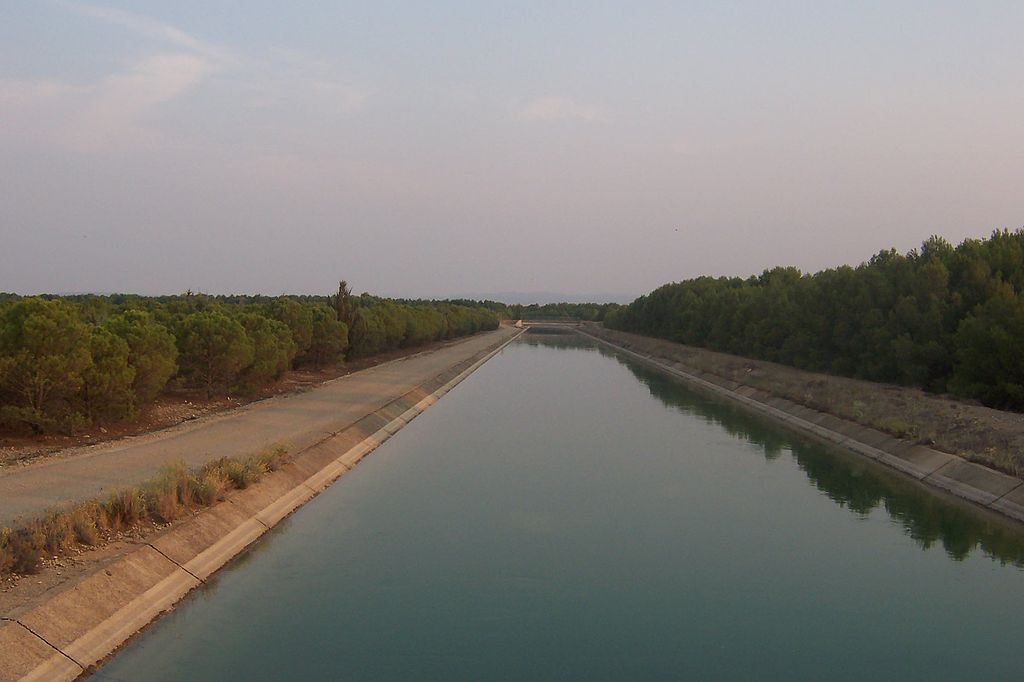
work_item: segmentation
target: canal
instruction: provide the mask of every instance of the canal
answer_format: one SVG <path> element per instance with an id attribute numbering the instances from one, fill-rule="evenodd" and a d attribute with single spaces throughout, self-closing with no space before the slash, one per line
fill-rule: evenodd
<path id="1" fill-rule="evenodd" d="M 509 346 L 327 491 L 303 508 L 129 645 L 95 674 L 97 680 L 227 680 L 344 679 L 360 680 L 895 679 L 1022 679 L 1024 665 L 1018 644 L 1024 627 L 1024 538 L 1018 528 L 856 458 L 792 434 L 577 337 L 530 334 Z"/>

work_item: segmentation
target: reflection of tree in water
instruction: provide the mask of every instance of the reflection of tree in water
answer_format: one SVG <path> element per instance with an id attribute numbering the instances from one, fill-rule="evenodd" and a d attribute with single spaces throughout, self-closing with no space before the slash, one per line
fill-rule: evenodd
<path id="1" fill-rule="evenodd" d="M 571 331 L 558 329 L 544 328 L 532 328 L 518 338 L 518 342 L 533 346 L 541 346 L 564 350 L 576 350 L 597 351 L 597 344 Z"/>
<path id="2" fill-rule="evenodd" d="M 775 460 L 789 448 L 797 464 L 819 491 L 841 506 L 859 515 L 866 515 L 880 506 L 923 548 L 928 549 L 940 542 L 949 556 L 957 560 L 967 558 L 976 547 L 998 561 L 1024 567 L 1024 533 L 1009 524 L 972 511 L 922 489 L 914 483 L 877 469 L 869 463 L 836 453 L 825 446 L 786 432 L 738 406 L 698 394 L 663 372 L 645 366 L 579 337 L 575 340 L 551 335 L 533 339 L 525 335 L 527 343 L 563 349 L 594 349 L 624 365 L 664 404 L 718 425 L 731 434 L 761 447 L 767 460 Z"/>

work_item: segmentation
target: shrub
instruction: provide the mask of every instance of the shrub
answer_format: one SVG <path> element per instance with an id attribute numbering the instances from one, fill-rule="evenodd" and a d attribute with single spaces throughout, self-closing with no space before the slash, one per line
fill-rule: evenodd
<path id="1" fill-rule="evenodd" d="M 10 571 L 14 563 L 13 554 L 9 546 L 10 537 L 12 532 L 10 528 L 0 528 L 0 575 Z"/>
<path id="2" fill-rule="evenodd" d="M 184 510 L 192 506 L 193 476 L 183 462 L 165 467 L 157 477 L 144 486 L 143 495 L 145 499 L 147 512 L 152 516 L 163 521 L 168 522 L 178 518 Z"/>
<path id="3" fill-rule="evenodd" d="M 918 430 L 916 426 L 911 424 L 901 417 L 893 415 L 889 415 L 881 418 L 876 422 L 876 426 L 881 430 L 889 433 L 899 438 L 916 438 L 918 435 Z"/>
<path id="4" fill-rule="evenodd" d="M 70 521 L 75 540 L 82 545 L 91 546 L 98 544 L 100 537 L 100 531 L 106 529 L 106 515 L 102 505 L 95 502 L 90 502 L 75 507 L 70 514 Z"/>
<path id="5" fill-rule="evenodd" d="M 238 489 L 245 489 L 252 483 L 258 480 L 260 474 L 244 462 L 238 460 L 225 458 L 221 460 L 222 466 L 222 470 L 233 486 Z"/>
<path id="6" fill-rule="evenodd" d="M 230 481 L 224 472 L 219 468 L 208 468 L 204 467 L 197 476 L 191 477 L 190 482 L 192 489 L 191 495 L 198 505 L 209 506 L 222 499 L 226 491 L 230 486 Z"/>
<path id="7" fill-rule="evenodd" d="M 165 467 L 159 475 L 139 488 L 125 488 L 112 493 L 105 502 L 92 501 L 79 504 L 67 510 L 52 512 L 20 529 L 0 528 L 0 573 L 32 573 L 37 572 L 44 550 L 52 556 L 65 553 L 76 544 L 94 546 L 100 542 L 103 530 L 124 530 L 149 517 L 168 522 L 197 506 L 209 506 L 223 498 L 229 488 L 243 489 L 260 479 L 265 473 L 277 470 L 287 459 L 288 447 L 277 444 L 243 460 L 224 458 L 210 462 L 196 469 L 190 469 L 182 462 Z"/>
<path id="8" fill-rule="evenodd" d="M 146 501 L 141 492 L 136 488 L 119 490 L 111 494 L 104 506 L 105 511 L 111 527 L 115 529 L 121 529 L 129 527 L 137 523 L 146 516 Z"/>
<path id="9" fill-rule="evenodd" d="M 10 570 L 16 572 L 26 574 L 37 573 L 42 556 L 42 549 L 45 539 L 38 522 L 26 528 L 10 532 L 7 539 L 7 553 L 9 554 Z"/>
<path id="10" fill-rule="evenodd" d="M 73 545 L 75 538 L 70 515 L 62 512 L 50 513 L 41 523 L 39 530 L 43 537 L 43 547 L 49 555 L 56 555 L 62 553 Z"/>

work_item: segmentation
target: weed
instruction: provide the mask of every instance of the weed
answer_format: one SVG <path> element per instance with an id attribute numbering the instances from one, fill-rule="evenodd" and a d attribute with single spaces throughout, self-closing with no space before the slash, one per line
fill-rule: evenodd
<path id="1" fill-rule="evenodd" d="M 39 531 L 44 538 L 43 547 L 49 555 L 56 555 L 61 553 L 74 544 L 75 538 L 69 513 L 55 512 L 47 516 L 39 525 Z"/>
<path id="2" fill-rule="evenodd" d="M 14 562 L 13 553 L 9 546 L 10 537 L 12 533 L 11 528 L 0 528 L 0 575 L 10 571 Z"/>
<path id="3" fill-rule="evenodd" d="M 106 514 L 102 505 L 95 502 L 81 504 L 74 508 L 69 514 L 71 526 L 76 541 L 82 545 L 91 546 L 98 544 L 100 537 L 100 531 L 106 528 Z"/>
<path id="4" fill-rule="evenodd" d="M 889 433 L 899 438 L 916 438 L 918 434 L 918 430 L 916 426 L 911 424 L 901 417 L 894 415 L 888 415 L 877 419 L 875 426 L 881 430 Z"/>
<path id="5" fill-rule="evenodd" d="M 10 571 L 25 574 L 32 574 L 37 572 L 42 558 L 42 547 L 45 542 L 45 537 L 40 528 L 40 524 L 36 523 L 25 528 L 10 532 L 7 541 L 7 548 L 10 558 Z"/>
<path id="6" fill-rule="evenodd" d="M 189 481 L 192 487 L 191 496 L 198 505 L 209 506 L 222 499 L 230 484 L 229 480 L 222 470 L 218 468 L 212 468 L 208 470 L 204 469 Z"/>
<path id="7" fill-rule="evenodd" d="M 76 544 L 93 546 L 101 542 L 103 531 L 129 529 L 147 518 L 171 521 L 194 507 L 211 505 L 222 499 L 228 489 L 243 489 L 257 481 L 268 472 L 277 470 L 287 459 L 288 447 L 277 445 L 245 459 L 225 458 L 209 462 L 196 469 L 190 469 L 182 462 L 165 467 L 158 476 L 139 487 L 121 489 L 111 494 L 105 502 L 93 501 L 81 503 L 67 510 L 53 512 L 18 529 L 0 528 L 0 573 L 36 573 L 44 552 L 55 556 L 66 552 Z"/>
<path id="8" fill-rule="evenodd" d="M 133 488 L 126 488 L 115 492 L 111 494 L 104 506 L 111 528 L 119 530 L 133 526 L 146 517 L 146 501 L 140 490 Z"/>
<path id="9" fill-rule="evenodd" d="M 157 477 L 148 482 L 143 488 L 143 493 L 147 513 L 154 518 L 167 522 L 171 521 L 181 516 L 184 510 L 191 506 L 193 487 L 191 483 L 192 475 L 183 462 L 164 467 Z"/>

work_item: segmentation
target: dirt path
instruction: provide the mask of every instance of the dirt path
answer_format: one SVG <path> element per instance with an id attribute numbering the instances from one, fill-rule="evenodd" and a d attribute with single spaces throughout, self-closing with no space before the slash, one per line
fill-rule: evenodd
<path id="1" fill-rule="evenodd" d="M 455 364 L 514 334 L 517 330 L 505 327 L 496 331 L 479 334 L 452 345 L 383 364 L 333 380 L 307 392 L 268 399 L 228 413 L 215 415 L 161 431 L 105 444 L 70 449 L 56 457 L 44 459 L 22 467 L 10 467 L 0 470 L 0 526 L 11 524 L 16 518 L 34 515 L 54 507 L 73 502 L 100 497 L 119 486 L 136 484 L 153 476 L 166 464 L 181 461 L 193 466 L 224 456 L 245 456 L 274 443 L 284 443 L 296 452 L 342 429 Z"/>

